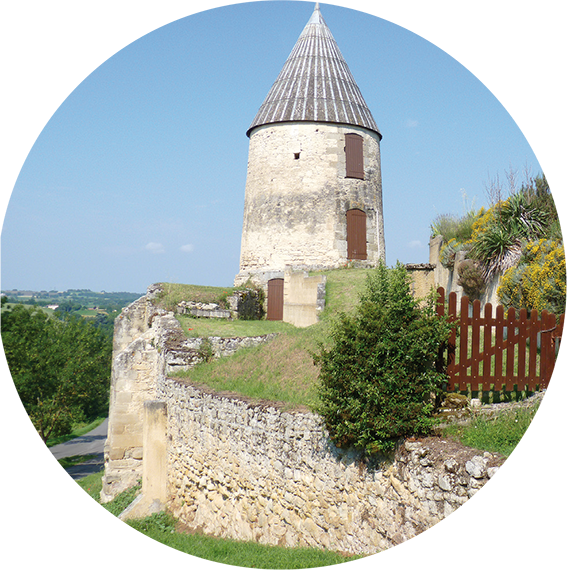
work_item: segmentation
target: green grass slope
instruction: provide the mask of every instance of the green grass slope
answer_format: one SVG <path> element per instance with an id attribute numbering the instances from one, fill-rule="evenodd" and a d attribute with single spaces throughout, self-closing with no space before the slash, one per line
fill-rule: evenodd
<path id="1" fill-rule="evenodd" d="M 291 406 L 313 406 L 317 401 L 317 387 L 318 369 L 313 363 L 312 353 L 316 351 L 319 343 L 325 344 L 332 319 L 340 312 L 352 310 L 357 303 L 369 269 L 340 269 L 321 273 L 327 276 L 326 297 L 326 306 L 319 323 L 306 328 L 297 328 L 287 323 L 267 321 L 230 321 L 192 318 L 181 316 L 179 320 L 187 335 L 199 337 L 212 336 L 253 336 L 275 332 L 279 333 L 276 339 L 264 345 L 238 351 L 235 355 L 200 365 L 189 371 L 177 374 L 181 378 L 186 378 L 192 382 L 206 385 L 216 390 L 232 391 L 254 399 L 276 400 Z M 192 290 L 182 291 L 182 286 L 176 286 L 175 298 L 191 299 Z M 220 288 L 213 292 L 218 295 L 228 290 Z"/>

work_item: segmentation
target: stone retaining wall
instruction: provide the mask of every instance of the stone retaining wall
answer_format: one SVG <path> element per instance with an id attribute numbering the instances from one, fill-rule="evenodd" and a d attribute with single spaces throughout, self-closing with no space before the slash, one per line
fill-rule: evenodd
<path id="1" fill-rule="evenodd" d="M 376 458 L 368 465 L 354 450 L 339 450 L 331 443 L 319 417 L 308 411 L 288 411 L 271 402 L 256 403 L 232 394 L 224 394 L 163 377 L 156 396 L 166 402 L 168 411 L 168 505 L 173 515 L 189 528 L 217 536 L 290 546 L 306 545 L 354 553 L 373 553 L 401 543 L 427 529 L 455 510 L 479 490 L 502 463 L 502 458 L 487 453 L 483 454 L 437 438 L 404 442 L 393 458 Z"/>

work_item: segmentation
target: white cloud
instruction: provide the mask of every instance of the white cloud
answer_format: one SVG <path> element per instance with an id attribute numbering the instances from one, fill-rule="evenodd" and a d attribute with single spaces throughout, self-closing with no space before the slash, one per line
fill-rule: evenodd
<path id="1" fill-rule="evenodd" d="M 187 244 L 180 247 L 180 251 L 188 253 L 192 252 L 194 249 L 194 245 L 192 244 Z"/>
<path id="2" fill-rule="evenodd" d="M 405 123 L 406 128 L 416 128 L 419 124 L 417 120 L 411 119 L 407 119 Z"/>
<path id="3" fill-rule="evenodd" d="M 424 247 L 421 241 L 419 240 L 413 240 L 408 243 L 408 247 L 411 248 L 420 248 Z"/>
<path id="4" fill-rule="evenodd" d="M 145 247 L 146 250 L 154 254 L 160 254 L 165 253 L 165 249 L 163 245 L 160 243 L 153 242 L 149 242 Z"/>

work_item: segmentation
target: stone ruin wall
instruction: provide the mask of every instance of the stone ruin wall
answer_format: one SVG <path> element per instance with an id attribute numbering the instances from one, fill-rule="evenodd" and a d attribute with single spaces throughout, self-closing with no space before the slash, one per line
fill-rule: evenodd
<path id="1" fill-rule="evenodd" d="M 144 401 L 155 401 L 157 378 L 177 370 L 187 370 L 202 361 L 201 348 L 205 339 L 186 337 L 179 323 L 172 313 L 156 307 L 152 302 L 160 286 L 153 285 L 148 288 L 148 293 L 123 310 L 115 322 L 110 397 L 108 434 L 104 452 L 105 456 L 105 468 L 101 501 L 106 503 L 122 491 L 136 483 L 142 477 Z M 269 334 L 256 337 L 234 338 L 209 337 L 214 357 L 222 357 L 234 354 L 239 348 L 255 346 L 272 339 L 275 335 Z"/>
<path id="2" fill-rule="evenodd" d="M 149 410 L 148 402 L 159 403 L 166 416 L 166 429 L 159 447 L 167 455 L 158 461 L 166 466 L 167 508 L 188 527 L 222 537 L 284 545 L 307 545 L 355 553 L 372 553 L 399 544 L 437 523 L 476 493 L 494 473 L 503 458 L 435 440 L 406 441 L 393 457 L 366 466 L 354 450 L 338 450 L 330 441 L 319 417 L 306 410 L 289 411 L 274 402 L 254 402 L 234 394 L 218 393 L 168 376 L 171 370 L 190 365 L 195 353 L 172 314 L 153 307 L 150 293 L 126 309 L 117 324 L 108 437 L 105 454 L 102 500 L 106 502 L 144 476 L 143 494 L 147 505 L 152 503 L 150 484 L 146 484 L 156 452 L 144 438 L 144 407 Z"/>

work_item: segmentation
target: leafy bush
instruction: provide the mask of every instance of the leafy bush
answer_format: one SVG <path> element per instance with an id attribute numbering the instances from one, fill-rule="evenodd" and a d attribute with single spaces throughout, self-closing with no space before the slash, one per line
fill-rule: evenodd
<path id="1" fill-rule="evenodd" d="M 434 396 L 439 395 L 447 376 L 434 366 L 441 346 L 448 338 L 450 327 L 447 321 L 435 316 L 434 297 L 430 296 L 422 306 L 410 293 L 409 277 L 405 268 L 398 263 L 396 267 L 389 269 L 383 264 L 368 275 L 366 288 L 353 314 L 341 314 L 331 328 L 331 346 L 327 349 L 321 345 L 314 359 L 320 366 L 320 403 L 317 410 L 321 415 L 333 441 L 339 447 L 353 446 L 364 449 L 368 453 L 391 451 L 399 438 L 426 433 L 433 424 Z"/>
<path id="2" fill-rule="evenodd" d="M 196 352 L 200 360 L 205 363 L 210 362 L 214 358 L 215 354 L 213 346 L 211 340 L 207 337 L 203 337 L 200 345 Z"/>
<path id="3" fill-rule="evenodd" d="M 44 442 L 49 438 L 69 433 L 75 424 L 107 412 L 112 348 L 112 341 L 83 318 L 74 316 L 65 316 L 63 320 L 47 316 L 40 308 L 17 305 L 2 314 L 1 327 L 2 340 L 7 361 L 18 394 L 30 419 Z"/>

